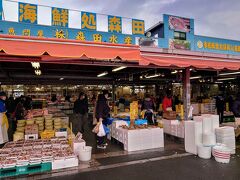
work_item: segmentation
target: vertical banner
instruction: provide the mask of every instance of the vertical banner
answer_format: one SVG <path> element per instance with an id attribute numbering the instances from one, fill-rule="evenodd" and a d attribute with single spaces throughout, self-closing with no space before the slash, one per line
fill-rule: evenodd
<path id="1" fill-rule="evenodd" d="M 69 14 L 68 9 L 65 9 L 52 7 L 52 26 L 55 26 L 68 27 L 68 22 Z"/>
<path id="2" fill-rule="evenodd" d="M 37 24 L 37 5 L 26 3 L 18 3 L 19 12 L 18 21 L 21 22 L 26 23 Z"/>
<path id="3" fill-rule="evenodd" d="M 143 20 L 132 19 L 132 34 L 137 35 L 144 35 L 145 31 L 145 24 Z"/>
<path id="4" fill-rule="evenodd" d="M 81 28 L 87 30 L 96 30 L 97 25 L 96 18 L 96 13 L 85 12 L 81 12 Z"/>
<path id="5" fill-rule="evenodd" d="M 3 20 L 3 9 L 2 0 L 0 0 L 0 20 Z"/>
<path id="6" fill-rule="evenodd" d="M 108 16 L 108 32 L 115 33 L 122 33 L 122 19 L 121 17 L 113 16 Z"/>

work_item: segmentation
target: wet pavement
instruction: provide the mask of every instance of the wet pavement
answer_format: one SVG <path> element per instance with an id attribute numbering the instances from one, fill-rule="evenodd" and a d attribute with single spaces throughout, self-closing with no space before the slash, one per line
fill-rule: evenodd
<path id="1" fill-rule="evenodd" d="M 91 180 L 113 180 L 111 179 L 118 180 L 128 179 L 135 180 L 147 180 L 145 179 L 154 180 L 166 180 L 216 180 L 240 180 L 240 173 L 239 169 L 240 165 L 240 160 L 239 156 L 234 156 L 229 164 L 225 164 L 217 163 L 214 159 L 206 160 L 201 159 L 193 155 L 189 156 L 178 157 L 153 161 L 143 161 L 138 163 L 132 164 L 128 164 L 121 166 L 114 166 L 107 168 L 102 168 L 102 170 L 96 170 L 88 172 L 79 173 L 74 175 L 70 175 L 54 178 L 48 178 L 54 180 L 62 180 L 66 179 L 71 180 L 78 179 Z"/>

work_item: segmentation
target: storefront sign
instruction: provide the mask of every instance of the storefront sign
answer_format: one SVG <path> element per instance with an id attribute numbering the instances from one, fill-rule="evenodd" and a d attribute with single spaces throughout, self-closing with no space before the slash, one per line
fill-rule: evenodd
<path id="1" fill-rule="evenodd" d="M 60 27 L 56 26 L 52 26 L 34 25 L 25 23 L 21 23 L 4 21 L 0 21 L 0 30 L 3 34 L 14 35 L 27 36 L 44 37 L 48 38 L 69 39 L 73 39 L 83 41 L 105 42 L 116 44 L 123 44 L 130 45 L 135 44 L 135 39 L 140 36 L 138 35 L 129 35 L 118 33 L 101 32 L 93 30 L 76 29 Z"/>
<path id="2" fill-rule="evenodd" d="M 169 42 L 169 49 L 176 49 L 189 50 L 191 49 L 191 45 L 190 41 L 182 40 L 170 39 Z"/>
<path id="3" fill-rule="evenodd" d="M 178 17 L 173 16 L 169 16 L 169 28 L 173 30 L 186 32 L 190 32 L 190 19 Z"/>
<path id="4" fill-rule="evenodd" d="M 37 17 L 42 15 L 37 13 L 38 5 L 26 3 L 18 3 L 18 7 L 19 17 L 18 22 L 29 23 L 34 24 L 38 24 Z M 69 11 L 72 11 L 71 10 L 53 7 L 51 9 L 51 25 L 54 26 L 66 27 L 67 29 L 69 26 Z M 79 27 L 79 29 L 88 30 L 97 30 L 97 15 L 96 13 L 88 12 L 81 11 L 81 27 Z M 108 27 L 106 27 L 110 33 L 122 33 L 122 18 L 123 17 L 106 15 L 108 17 L 107 21 Z M 144 35 L 145 31 L 145 24 L 143 20 L 132 19 L 132 34 L 129 35 Z M 112 41 L 116 42 L 118 40 L 114 39 Z M 96 38 L 101 39 L 99 36 Z"/>
<path id="5" fill-rule="evenodd" d="M 68 15 L 69 13 L 67 9 L 58 8 L 52 7 L 52 12 L 51 10 L 52 16 L 52 26 L 55 26 L 68 27 Z"/>
<path id="6" fill-rule="evenodd" d="M 132 19 L 132 33 L 127 34 L 123 34 L 123 24 L 122 17 L 106 15 L 107 17 L 106 21 L 102 24 L 108 24 L 108 27 L 106 27 L 106 31 L 98 31 L 98 26 L 97 22 L 98 18 L 98 14 L 89 12 L 85 12 L 81 11 L 81 15 L 80 19 L 81 27 L 73 29 L 74 28 L 69 28 L 69 19 L 71 18 L 69 15 L 71 10 L 61 8 L 53 7 L 49 7 L 51 10 L 51 17 L 48 18 L 51 19 L 51 26 L 38 24 L 38 18 L 42 15 L 38 13 L 38 5 L 33 4 L 16 2 L 18 5 L 18 22 L 4 21 L 0 21 L 0 29 L 2 34 L 14 35 L 27 36 L 44 37 L 49 38 L 68 39 L 72 39 L 84 41 L 105 42 L 116 44 L 122 44 L 131 45 L 135 44 L 137 37 L 144 37 L 145 29 L 145 25 L 143 20 Z M 2 18 L 2 1 L 0 0 L 0 18 Z M 101 27 L 102 30 L 105 27 Z"/>
<path id="7" fill-rule="evenodd" d="M 240 52 L 240 44 L 239 46 L 230 44 L 225 44 L 213 42 L 203 41 L 205 42 L 199 41 L 197 43 L 198 48 L 211 49 L 226 51 L 239 52 Z"/>
<path id="8" fill-rule="evenodd" d="M 2 0 L 0 0 L 0 20 L 2 20 L 3 8 L 2 4 Z"/>
<path id="9" fill-rule="evenodd" d="M 113 16 L 108 16 L 108 31 L 114 33 L 114 32 L 117 33 L 122 33 L 122 19 L 121 17 Z"/>
<path id="10" fill-rule="evenodd" d="M 81 14 L 81 28 L 87 30 L 96 30 L 97 26 L 96 14 L 95 13 L 83 12 Z"/>
<path id="11" fill-rule="evenodd" d="M 37 5 L 24 3 L 18 3 L 19 12 L 18 21 L 21 22 L 26 23 L 37 24 Z"/>
<path id="12" fill-rule="evenodd" d="M 133 19 L 132 22 L 132 34 L 139 35 L 144 35 L 145 31 L 145 25 L 143 20 L 141 20 Z"/>
<path id="13" fill-rule="evenodd" d="M 199 36 L 195 36 L 195 49 L 199 51 L 210 52 L 225 54 L 228 54 L 239 55 L 240 51 L 240 42 L 238 41 L 229 40 L 223 39 L 214 38 Z"/>

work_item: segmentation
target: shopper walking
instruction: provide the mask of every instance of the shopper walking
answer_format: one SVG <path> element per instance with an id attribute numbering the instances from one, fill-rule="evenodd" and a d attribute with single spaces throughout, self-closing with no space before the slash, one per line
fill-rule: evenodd
<path id="1" fill-rule="evenodd" d="M 107 118 L 109 118 L 110 114 L 110 107 L 109 107 L 107 102 L 108 96 L 109 95 L 107 90 L 104 90 L 103 93 L 98 96 L 98 100 L 97 100 L 95 116 L 97 120 L 100 123 L 104 123 L 102 124 L 107 125 Z M 97 136 L 97 148 L 102 149 L 106 149 L 107 144 L 106 141 L 106 136 L 102 137 Z"/>
<path id="2" fill-rule="evenodd" d="M 8 140 L 8 125 L 9 127 L 8 120 L 6 114 L 6 107 L 5 103 L 6 99 L 6 93 L 4 92 L 0 92 L 0 144 L 6 143 Z"/>
<path id="3" fill-rule="evenodd" d="M 88 100 L 86 96 L 83 92 L 81 92 L 78 99 L 75 101 L 74 106 L 74 112 L 76 115 L 76 125 L 78 129 L 78 131 L 80 131 L 83 135 L 84 131 L 84 130 L 86 126 L 85 126 L 87 122 L 88 118 Z"/>

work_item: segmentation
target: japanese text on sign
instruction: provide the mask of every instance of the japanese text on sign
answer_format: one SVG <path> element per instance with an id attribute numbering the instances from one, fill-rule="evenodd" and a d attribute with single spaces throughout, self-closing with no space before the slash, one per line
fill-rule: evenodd
<path id="1" fill-rule="evenodd" d="M 112 16 L 108 16 L 108 31 L 111 32 L 122 33 L 122 21 L 121 17 Z"/>
<path id="2" fill-rule="evenodd" d="M 52 8 L 52 24 L 53 26 L 57 26 L 68 27 L 68 10 L 66 9 L 56 8 Z"/>
<path id="3" fill-rule="evenodd" d="M 143 20 L 132 20 L 132 34 L 137 34 L 144 35 L 145 31 L 145 27 L 144 22 Z"/>
<path id="4" fill-rule="evenodd" d="M 220 43 L 212 42 L 204 41 L 202 44 L 202 41 L 198 41 L 197 44 L 198 48 L 202 49 L 201 48 L 209 49 L 218 50 L 227 51 L 240 52 L 240 45 L 235 45 L 224 43 Z"/>
<path id="5" fill-rule="evenodd" d="M 83 29 L 92 30 L 96 30 L 96 14 L 94 13 L 82 12 L 81 19 L 81 28 Z"/>
<path id="6" fill-rule="evenodd" d="M 19 22 L 29 23 L 36 24 L 37 24 L 37 5 L 22 3 L 17 4 L 19 5 Z"/>

